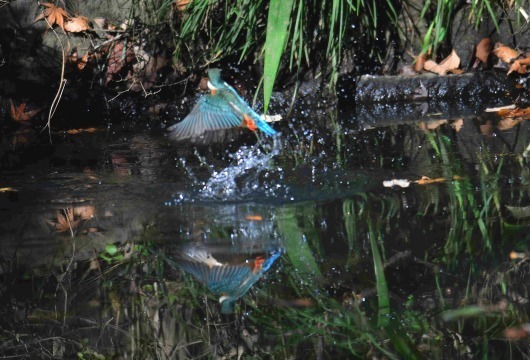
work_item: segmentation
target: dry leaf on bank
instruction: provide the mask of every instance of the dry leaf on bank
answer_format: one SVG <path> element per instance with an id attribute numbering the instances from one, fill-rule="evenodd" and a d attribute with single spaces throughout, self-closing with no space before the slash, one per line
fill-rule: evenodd
<path id="1" fill-rule="evenodd" d="M 475 57 L 479 60 L 484 64 L 487 64 L 489 56 L 493 48 L 493 45 L 490 38 L 488 37 L 487 37 L 482 39 L 476 47 L 475 53 Z"/>
<path id="2" fill-rule="evenodd" d="M 491 52 L 505 63 L 510 63 L 514 60 L 520 55 L 518 51 L 507 46 L 501 43 L 495 43 L 495 49 Z"/>
<path id="3" fill-rule="evenodd" d="M 497 112 L 503 110 L 511 110 L 516 108 L 516 105 L 514 104 L 510 104 L 512 105 L 500 106 L 501 107 L 487 108 L 486 107 L 485 112 Z"/>
<path id="4" fill-rule="evenodd" d="M 424 65 L 424 69 L 431 72 L 436 73 L 440 75 L 444 75 L 448 72 L 454 70 L 458 68 L 460 64 L 460 59 L 454 50 L 453 50 L 449 56 L 447 57 L 439 64 L 432 60 L 427 60 Z"/>
<path id="5" fill-rule="evenodd" d="M 10 114 L 12 119 L 18 122 L 23 122 L 27 121 L 35 116 L 41 109 L 36 109 L 31 111 L 25 112 L 26 104 L 27 103 L 23 103 L 19 105 L 16 109 L 12 100 L 10 100 L 11 105 Z"/>
<path id="6" fill-rule="evenodd" d="M 421 53 L 416 59 L 416 63 L 415 64 L 414 69 L 417 73 L 421 72 L 424 68 L 424 65 L 426 61 L 426 55 L 425 53 Z"/>
<path id="7" fill-rule="evenodd" d="M 522 108 L 518 108 L 511 110 L 501 110 L 497 112 L 497 116 L 504 118 L 510 118 L 514 119 L 516 118 L 520 120 L 526 120 L 530 119 L 530 107 L 526 107 L 528 108 L 520 109 Z"/>
<path id="8" fill-rule="evenodd" d="M 511 74 L 509 73 L 516 72 L 520 74 L 525 74 L 527 73 L 528 65 L 530 65 L 530 57 L 523 59 L 515 60 L 511 66 L 507 74 Z"/>
<path id="9" fill-rule="evenodd" d="M 87 30 L 91 30 L 91 29 L 89 25 L 89 19 L 83 16 L 79 16 L 72 18 L 67 21 L 64 26 L 64 28 L 66 31 L 74 33 L 86 31 Z"/>
<path id="10" fill-rule="evenodd" d="M 65 19 L 70 18 L 63 8 L 59 7 L 52 3 L 40 3 L 40 5 L 45 7 L 41 14 L 35 18 L 34 23 L 45 18 L 49 23 L 52 27 L 55 23 L 65 32 L 64 23 Z"/>
<path id="11" fill-rule="evenodd" d="M 83 70 L 86 66 L 90 57 L 91 59 L 94 55 L 93 54 L 89 56 L 89 51 L 87 51 L 80 59 L 77 50 L 74 49 L 72 53 L 68 58 L 68 62 L 72 64 L 75 64 L 78 69 L 79 70 Z"/>

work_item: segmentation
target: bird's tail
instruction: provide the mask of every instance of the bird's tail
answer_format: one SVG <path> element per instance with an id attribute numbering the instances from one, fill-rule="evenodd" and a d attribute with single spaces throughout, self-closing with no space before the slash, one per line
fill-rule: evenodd
<path id="1" fill-rule="evenodd" d="M 255 123 L 258 128 L 259 129 L 266 134 L 266 135 L 271 136 L 275 135 L 277 132 L 264 120 L 256 113 L 253 110 L 251 114 L 252 115 L 252 119 Z"/>

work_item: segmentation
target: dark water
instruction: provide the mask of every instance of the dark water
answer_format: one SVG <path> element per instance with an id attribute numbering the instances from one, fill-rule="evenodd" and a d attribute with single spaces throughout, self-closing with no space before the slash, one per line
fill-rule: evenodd
<path id="1" fill-rule="evenodd" d="M 116 132 L 111 128 L 101 132 L 54 136 L 52 144 L 44 140 L 6 139 L 2 152 L 0 188 L 11 187 L 0 194 L 1 326 L 0 355 L 7 357 L 46 358 L 249 358 L 528 358 L 530 205 L 529 122 L 487 116 L 445 119 L 368 124 L 336 111 L 314 120 L 307 114 L 273 125 L 282 132 L 278 138 L 208 147 L 169 144 L 158 131 Z M 396 179 L 408 181 L 408 187 L 385 187 L 383 182 Z"/>

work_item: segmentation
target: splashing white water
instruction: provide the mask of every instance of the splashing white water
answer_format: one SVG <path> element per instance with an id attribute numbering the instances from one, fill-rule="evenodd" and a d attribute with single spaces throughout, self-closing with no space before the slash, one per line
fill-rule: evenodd
<path id="1" fill-rule="evenodd" d="M 282 147 L 280 138 L 276 136 L 272 145 L 264 144 L 262 146 L 242 147 L 236 152 L 230 156 L 234 163 L 219 171 L 214 171 L 204 186 L 199 192 L 202 199 L 229 200 L 239 200 L 249 195 L 258 193 L 264 195 L 268 195 L 274 186 L 265 181 L 268 177 L 269 173 L 278 170 L 272 159 L 279 154 Z"/>

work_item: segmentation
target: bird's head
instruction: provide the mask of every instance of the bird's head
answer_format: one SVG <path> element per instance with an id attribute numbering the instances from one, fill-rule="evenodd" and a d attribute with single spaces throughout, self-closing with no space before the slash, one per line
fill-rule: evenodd
<path id="1" fill-rule="evenodd" d="M 211 90 L 216 90 L 223 87 L 224 83 L 221 78 L 221 70 L 217 68 L 213 68 L 208 70 L 208 79 L 209 77 L 208 84 L 208 88 Z"/>

